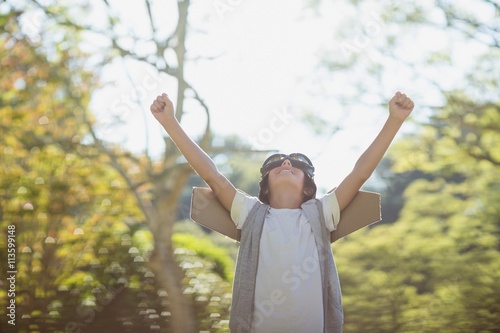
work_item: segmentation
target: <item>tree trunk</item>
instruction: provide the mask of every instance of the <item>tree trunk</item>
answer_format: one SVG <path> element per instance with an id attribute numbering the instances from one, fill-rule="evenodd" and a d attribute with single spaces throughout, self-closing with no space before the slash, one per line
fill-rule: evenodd
<path id="1" fill-rule="evenodd" d="M 155 243 L 155 249 L 150 262 L 151 267 L 156 277 L 156 281 L 161 287 L 167 291 L 169 303 L 167 311 L 171 312 L 170 321 L 171 332 L 180 333 L 193 333 L 197 332 L 197 322 L 191 297 L 183 293 L 184 290 L 182 281 L 184 277 L 184 273 L 175 259 L 172 241 L 173 229 L 173 225 L 177 217 L 177 210 L 178 202 L 181 191 L 185 184 L 190 173 L 178 175 L 174 187 L 168 191 L 164 189 L 160 198 L 154 206 L 154 213 L 149 222 Z"/>

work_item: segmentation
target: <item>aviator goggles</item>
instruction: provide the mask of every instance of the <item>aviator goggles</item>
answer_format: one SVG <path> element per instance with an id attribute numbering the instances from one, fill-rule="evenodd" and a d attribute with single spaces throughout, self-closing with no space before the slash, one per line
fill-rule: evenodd
<path id="1" fill-rule="evenodd" d="M 314 171 L 315 169 L 310 159 L 306 155 L 299 153 L 293 153 L 288 155 L 286 154 L 276 154 L 272 155 L 265 160 L 260 170 L 262 177 L 266 175 L 273 169 L 282 165 L 283 161 L 287 159 L 290 161 L 293 167 L 300 169 L 306 173 L 311 179 L 314 177 Z"/>

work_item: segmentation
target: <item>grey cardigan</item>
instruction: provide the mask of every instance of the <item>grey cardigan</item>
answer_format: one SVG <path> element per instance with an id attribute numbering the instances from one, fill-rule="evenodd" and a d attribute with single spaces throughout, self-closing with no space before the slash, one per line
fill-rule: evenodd
<path id="1" fill-rule="evenodd" d="M 260 239 L 265 219 L 270 206 L 258 201 L 252 208 L 241 230 L 241 237 L 233 287 L 233 295 L 229 327 L 232 333 L 250 333 L 253 321 L 255 288 L 259 254 Z M 324 319 L 324 333 L 341 333 L 343 324 L 343 312 L 339 279 L 331 248 L 330 233 L 326 228 L 321 202 L 315 198 L 303 203 L 301 207 L 311 225 L 317 248 L 322 280 Z"/>

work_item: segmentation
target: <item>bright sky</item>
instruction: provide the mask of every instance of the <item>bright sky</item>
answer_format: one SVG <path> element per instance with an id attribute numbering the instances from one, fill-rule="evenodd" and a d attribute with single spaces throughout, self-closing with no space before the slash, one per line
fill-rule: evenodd
<path id="1" fill-rule="evenodd" d="M 353 90 L 347 77 L 344 82 L 319 86 L 314 78 L 326 75 L 318 67 L 322 50 L 341 50 L 333 36 L 343 15 L 350 13 L 342 1 L 326 3 L 319 17 L 304 9 L 304 1 L 294 0 L 211 0 L 193 2 L 190 12 L 191 27 L 205 33 L 190 32 L 187 46 L 190 57 L 217 56 L 214 60 L 200 60 L 187 64 L 186 79 L 195 87 L 210 109 L 212 128 L 219 135 L 236 134 L 254 143 L 257 148 L 278 150 L 284 152 L 303 152 L 312 158 L 317 170 L 316 179 L 321 192 L 337 185 L 349 172 L 359 156 L 375 136 L 385 120 L 387 112 L 384 108 L 368 109 L 357 104 L 347 109 L 341 108 L 332 96 L 338 90 L 349 92 Z M 102 120 L 107 112 L 121 115 L 128 125 L 122 134 L 112 130 L 104 131 L 103 136 L 112 141 L 123 142 L 132 150 L 139 151 L 145 147 L 147 137 L 152 151 L 159 151 L 162 131 L 149 114 L 149 104 L 161 91 L 176 96 L 175 82 L 164 76 L 158 77 L 152 68 L 119 60 L 107 68 L 102 77 L 110 84 L 95 94 L 92 103 L 92 108 Z M 353 22 L 352 45 L 360 35 L 359 31 L 371 31 L 368 41 L 360 50 L 368 54 L 383 38 L 383 30 L 391 29 L 380 22 L 381 9 L 376 7 L 364 7 L 358 16 L 359 22 Z M 438 94 L 423 91 L 396 66 L 382 84 L 388 99 L 398 89 L 406 92 L 415 99 L 426 95 L 425 104 L 439 104 Z M 122 28 L 144 36 L 148 34 L 143 2 L 127 2 L 127 6 L 115 4 L 130 26 Z M 333 128 L 340 122 L 345 128 L 332 138 L 316 136 L 304 123 L 302 115 L 305 110 L 329 120 L 324 126 Z M 206 117 L 198 104 L 188 101 L 183 126 L 191 136 L 195 137 L 204 129 Z M 434 33 L 432 39 L 414 36 L 408 44 L 407 60 L 417 57 L 423 48 L 438 48 L 449 41 L 446 36 Z M 156 22 L 164 28 L 158 33 L 167 36 L 177 17 L 169 17 L 169 13 L 177 13 L 174 7 L 155 11 Z M 128 76 L 132 77 L 142 109 L 130 102 L 135 93 Z M 155 51 L 146 43 L 138 46 L 145 55 Z M 449 79 L 456 80 L 460 77 L 449 72 Z M 374 81 L 374 89 L 380 89 L 379 82 Z M 370 100 L 370 96 L 360 96 L 360 99 Z"/>
<path id="2" fill-rule="evenodd" d="M 344 133 L 340 133 L 331 140 L 317 136 L 303 124 L 302 115 L 303 111 L 320 112 L 321 116 L 331 120 L 334 128 L 343 112 L 323 99 L 311 95 L 311 79 L 317 70 L 320 49 L 327 43 L 331 42 L 331 34 L 322 34 L 317 32 L 330 31 L 328 22 L 303 13 L 303 1 L 270 1 L 241 1 L 226 12 L 216 11 L 215 1 L 193 2 L 191 13 L 191 22 L 201 22 L 200 27 L 206 34 L 192 34 L 187 47 L 191 56 L 218 56 L 213 60 L 199 60 L 186 67 L 186 75 L 190 83 L 194 86 L 210 108 L 212 127 L 215 133 L 222 135 L 236 134 L 252 142 L 258 149 L 274 149 L 285 152 L 303 152 L 312 158 L 317 170 L 316 179 L 319 187 L 325 190 L 337 185 L 353 166 L 357 157 L 375 135 L 384 119 L 379 109 L 369 113 L 349 110 L 350 124 Z M 119 142 L 128 137 L 127 144 L 131 149 L 138 151 L 144 147 L 145 139 L 143 121 L 147 119 L 150 132 L 149 141 L 152 150 L 161 149 L 160 140 L 162 131 L 148 114 L 144 117 L 143 111 L 127 102 L 135 93 L 123 69 L 123 62 L 119 61 L 104 73 L 103 78 L 112 84 L 94 96 L 92 108 L 96 110 L 110 110 L 115 113 L 125 113 L 128 124 L 126 135 L 120 136 L 114 131 L 105 132 L 107 137 L 115 136 Z M 138 98 L 146 110 L 155 96 L 164 91 L 175 97 L 175 83 L 165 77 L 157 77 L 152 70 L 147 71 L 139 65 L 128 63 L 128 67 L 136 87 L 143 93 Z M 203 111 L 194 103 L 188 103 L 183 125 L 190 135 L 196 136 L 203 130 L 206 118 Z M 126 13 L 132 19 L 141 15 L 129 15 L 140 10 L 128 6 Z"/>

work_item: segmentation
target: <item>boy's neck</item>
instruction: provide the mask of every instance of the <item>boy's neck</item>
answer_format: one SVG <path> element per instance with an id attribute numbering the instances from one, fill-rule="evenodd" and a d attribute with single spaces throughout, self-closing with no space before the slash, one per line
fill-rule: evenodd
<path id="1" fill-rule="evenodd" d="M 301 193 L 286 191 L 288 192 L 275 193 L 274 195 L 270 195 L 269 205 L 273 208 L 278 209 L 296 209 L 301 207 L 302 202 L 303 198 Z"/>

